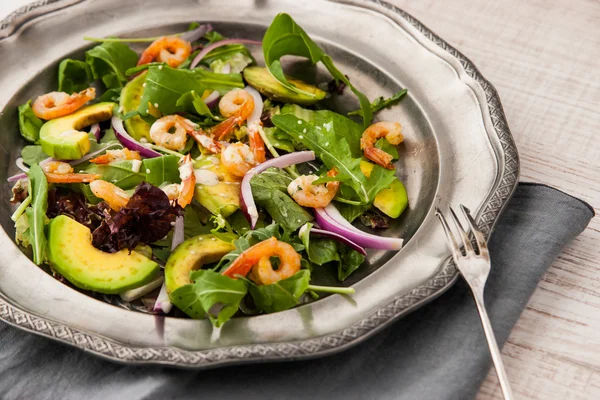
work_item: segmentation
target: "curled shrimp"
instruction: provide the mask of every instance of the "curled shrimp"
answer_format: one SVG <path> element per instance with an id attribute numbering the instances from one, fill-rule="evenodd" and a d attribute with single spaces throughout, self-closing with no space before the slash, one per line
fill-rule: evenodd
<path id="1" fill-rule="evenodd" d="M 147 64 L 154 61 L 164 62 L 173 68 L 177 67 L 183 63 L 189 56 L 192 50 L 190 42 L 184 40 L 180 38 L 172 36 L 165 36 L 154 41 L 141 55 L 137 65 Z"/>
<path id="2" fill-rule="evenodd" d="M 253 111 L 255 106 L 253 97 L 246 91 L 242 89 L 235 89 L 225 94 L 221 99 L 219 103 L 219 109 L 222 115 L 228 118 L 216 126 L 212 129 L 212 133 L 216 140 L 220 140 L 234 129 L 236 125 L 242 124 L 250 115 Z"/>
<path id="3" fill-rule="evenodd" d="M 248 132 L 249 142 L 250 148 L 255 157 L 256 162 L 260 164 L 261 163 L 266 161 L 266 157 L 265 144 L 259 131 L 263 128 L 260 123 L 251 123 L 248 127 Z"/>
<path id="4" fill-rule="evenodd" d="M 158 145 L 171 150 L 179 151 L 185 148 L 188 133 L 193 132 L 196 126 L 193 122 L 178 115 L 169 115 L 156 120 L 152 125 L 149 132 L 152 140 Z"/>
<path id="5" fill-rule="evenodd" d="M 126 206 L 130 198 L 129 194 L 122 189 L 115 185 L 109 182 L 102 180 L 96 180 L 91 182 L 89 186 L 94 195 L 104 200 L 114 211 L 118 211 L 122 208 Z"/>
<path id="6" fill-rule="evenodd" d="M 91 163 L 100 164 L 107 164 L 114 161 L 127 160 L 141 160 L 140 154 L 136 151 L 132 151 L 128 149 L 124 149 L 120 150 L 109 150 L 104 154 L 100 156 L 94 158 L 90 160 Z"/>
<path id="7" fill-rule="evenodd" d="M 94 181 L 100 178 L 101 176 L 97 174 L 74 173 L 73 167 L 69 163 L 58 161 L 50 161 L 44 163 L 41 167 L 49 183 L 85 183 Z"/>
<path id="8" fill-rule="evenodd" d="M 287 190 L 294 200 L 300 205 L 306 207 L 320 208 L 325 207 L 331 202 L 336 195 L 340 185 L 340 181 L 332 181 L 322 184 L 313 185 L 313 182 L 319 178 L 317 175 L 301 175 L 289 184 Z M 331 169 L 327 175 L 333 177 L 337 175 L 337 171 L 335 169 Z"/>
<path id="9" fill-rule="evenodd" d="M 222 274 L 233 278 L 237 275 L 246 276 L 252 269 L 252 279 L 258 284 L 268 285 L 290 277 L 300 270 L 301 262 L 301 257 L 290 244 L 277 240 L 274 236 L 269 239 L 260 242 L 241 253 Z M 274 270 L 270 260 L 271 256 L 279 258 L 280 263 L 276 271 Z"/>
<path id="10" fill-rule="evenodd" d="M 36 98 L 32 105 L 32 109 L 35 115 L 40 119 L 49 120 L 59 118 L 73 113 L 89 101 L 94 99 L 96 95 L 94 88 L 89 88 L 77 93 L 70 94 L 63 92 L 51 92 L 43 95 Z"/>
<path id="11" fill-rule="evenodd" d="M 182 183 L 179 192 L 177 200 L 178 204 L 183 208 L 188 205 L 192 202 L 195 189 L 196 177 L 194 173 L 193 162 L 190 154 L 187 154 L 180 162 L 179 170 Z"/>
<path id="12" fill-rule="evenodd" d="M 198 130 L 194 130 L 187 132 L 197 141 L 198 145 L 214 154 L 221 153 L 221 145 L 216 141 L 212 138 L 205 134 L 201 129 L 196 129 Z"/>
<path id="13" fill-rule="evenodd" d="M 403 141 L 402 128 L 400 124 L 396 122 L 379 122 L 369 126 L 363 133 L 360 143 L 365 157 L 383 167 L 389 169 L 394 169 L 392 162 L 393 156 L 382 150 L 374 147 L 376 142 L 379 138 L 385 137 L 388 142 L 393 145 L 397 145 Z"/>
<path id="14" fill-rule="evenodd" d="M 233 175 L 241 178 L 252 168 L 257 165 L 256 157 L 248 145 L 238 142 L 225 147 L 221 155 L 221 161 L 226 170 Z"/>

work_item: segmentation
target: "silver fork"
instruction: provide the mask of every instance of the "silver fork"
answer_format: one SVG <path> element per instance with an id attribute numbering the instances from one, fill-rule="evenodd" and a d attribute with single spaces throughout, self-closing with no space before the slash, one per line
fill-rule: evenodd
<path id="1" fill-rule="evenodd" d="M 475 300 L 488 345 L 503 394 L 504 398 L 509 400 L 514 398 L 511 390 L 509 381 L 502 361 L 501 356 L 484 303 L 484 287 L 491 268 L 489 253 L 483 234 L 476 228 L 476 224 L 469 211 L 464 205 L 459 205 L 475 238 L 478 250 L 474 249 L 467 233 L 462 226 L 454 211 L 450 207 L 450 214 L 459 233 L 466 255 L 463 255 L 454 235 L 440 209 L 436 207 L 436 214 L 442 225 L 450 246 L 453 258 L 459 270 L 471 289 Z"/>

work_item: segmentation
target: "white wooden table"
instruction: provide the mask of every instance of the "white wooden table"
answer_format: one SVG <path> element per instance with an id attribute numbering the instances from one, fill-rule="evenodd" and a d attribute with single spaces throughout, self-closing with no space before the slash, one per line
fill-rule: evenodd
<path id="1" fill-rule="evenodd" d="M 596 0 L 420 0 L 390 0 L 413 15 L 472 60 L 499 92 L 521 157 L 521 180 L 546 183 L 589 202 L 599 213 L 600 199 L 600 64 L 600 2 Z M 600 399 L 600 217 L 595 217 L 585 231 L 557 259 L 541 281 L 503 350 L 509 376 L 516 396 L 521 399 Z M 477 396 L 478 400 L 503 398 L 495 374 L 491 371 Z M 19 6 L 26 4 L 30 0 L 0 0 L 0 19 Z"/>

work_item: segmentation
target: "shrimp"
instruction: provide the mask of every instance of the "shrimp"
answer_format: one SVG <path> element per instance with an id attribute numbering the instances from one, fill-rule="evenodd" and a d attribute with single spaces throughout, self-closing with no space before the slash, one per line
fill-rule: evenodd
<path id="1" fill-rule="evenodd" d="M 63 92 L 51 92 L 43 95 L 36 98 L 32 105 L 32 109 L 35 115 L 40 119 L 49 120 L 59 118 L 71 114 L 80 108 L 89 101 L 94 99 L 96 95 L 94 88 L 89 88 L 77 93 L 70 94 Z"/>
<path id="2" fill-rule="evenodd" d="M 130 195 L 122 189 L 115 185 L 109 182 L 102 180 L 96 180 L 91 182 L 89 186 L 94 195 L 102 199 L 110 206 L 112 210 L 117 211 L 126 206 L 130 198 Z"/>
<path id="3" fill-rule="evenodd" d="M 188 133 L 193 132 L 196 126 L 193 122 L 178 115 L 169 115 L 159 119 L 153 123 L 150 129 L 150 137 L 156 144 L 171 150 L 179 151 L 185 148 Z"/>
<path id="4" fill-rule="evenodd" d="M 265 144 L 259 131 L 263 128 L 260 123 L 252 123 L 248 126 L 248 130 L 249 142 L 250 148 L 255 157 L 257 163 L 261 163 L 266 161 Z"/>
<path id="5" fill-rule="evenodd" d="M 217 154 L 221 152 L 221 145 L 216 141 L 212 138 L 208 136 L 200 129 L 196 130 L 193 130 L 187 133 L 192 136 L 201 147 L 206 149 L 212 153 Z"/>
<path id="6" fill-rule="evenodd" d="M 191 43 L 177 37 L 169 36 L 165 36 L 154 41 L 141 55 L 137 65 L 147 64 L 154 61 L 164 62 L 173 68 L 180 66 L 190 55 L 192 50 Z"/>
<path id="7" fill-rule="evenodd" d="M 333 199 L 336 195 L 340 185 L 340 181 L 332 181 L 322 184 L 313 185 L 313 182 L 319 178 L 317 175 L 302 175 L 291 182 L 288 186 L 287 191 L 298 204 L 305 207 L 321 208 L 327 206 Z M 333 168 L 328 172 L 328 176 L 333 177 L 337 175 L 337 171 Z"/>
<path id="8" fill-rule="evenodd" d="M 393 145 L 397 145 L 403 141 L 402 128 L 400 124 L 396 122 L 379 122 L 369 126 L 363 133 L 360 143 L 365 157 L 383 167 L 389 169 L 394 169 L 394 168 L 391 162 L 393 158 L 391 155 L 380 149 L 374 147 L 377 139 L 385 137 L 388 142 Z"/>
<path id="9" fill-rule="evenodd" d="M 49 183 L 85 183 L 94 181 L 100 178 L 101 176 L 97 174 L 74 173 L 73 167 L 67 163 L 59 161 L 50 161 L 44 163 L 41 167 Z"/>
<path id="10" fill-rule="evenodd" d="M 195 189 L 196 179 L 193 166 L 193 162 L 190 154 L 187 154 L 180 162 L 179 170 L 182 183 L 179 192 L 177 200 L 178 204 L 183 208 L 191 203 L 192 201 Z"/>
<path id="11" fill-rule="evenodd" d="M 247 91 L 240 89 L 234 89 L 223 96 L 219 103 L 219 109 L 222 115 L 228 118 L 216 126 L 211 131 L 216 140 L 220 140 L 234 129 L 236 125 L 242 124 L 250 115 L 253 111 L 255 106 L 253 97 Z"/>
<path id="12" fill-rule="evenodd" d="M 249 248 L 240 254 L 222 274 L 233 278 L 237 275 L 246 276 L 252 269 L 252 278 L 258 284 L 268 285 L 290 277 L 300 270 L 301 262 L 301 257 L 290 244 L 277 240 L 274 236 Z M 276 271 L 274 270 L 270 260 L 271 256 L 279 258 L 280 263 Z"/>
<path id="13" fill-rule="evenodd" d="M 90 160 L 91 163 L 100 164 L 107 164 L 114 161 L 127 160 L 142 160 L 139 152 L 126 149 L 120 150 L 109 150 L 104 154 L 100 156 L 94 158 Z"/>
<path id="14" fill-rule="evenodd" d="M 223 151 L 221 157 L 221 161 L 226 170 L 233 175 L 241 178 L 252 168 L 257 165 L 256 157 L 248 145 L 238 142 L 226 147 Z"/>

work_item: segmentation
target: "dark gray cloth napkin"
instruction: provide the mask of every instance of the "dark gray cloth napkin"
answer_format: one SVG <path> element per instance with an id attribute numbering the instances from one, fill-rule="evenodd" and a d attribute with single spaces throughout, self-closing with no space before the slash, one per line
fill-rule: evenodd
<path id="1" fill-rule="evenodd" d="M 475 395 L 491 364 L 490 358 L 473 300 L 465 284 L 461 280 L 440 298 L 403 319 L 361 344 L 340 354 L 314 360 L 229 367 L 206 371 L 188 371 L 157 367 L 129 367 L 111 363 L 78 350 L 16 329 L 0 322 L 0 397 L 4 399 L 212 399 L 411 399 L 469 399 Z M 499 221 L 489 244 L 492 261 L 492 269 L 485 292 L 488 311 L 499 343 L 504 343 L 542 275 L 567 243 L 583 231 L 594 214 L 593 209 L 582 201 L 546 186 L 521 183 Z M 509 377 L 517 373 L 508 369 Z"/>

